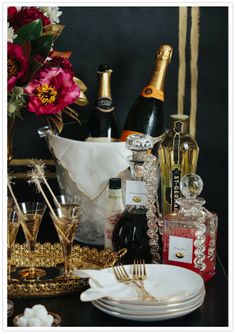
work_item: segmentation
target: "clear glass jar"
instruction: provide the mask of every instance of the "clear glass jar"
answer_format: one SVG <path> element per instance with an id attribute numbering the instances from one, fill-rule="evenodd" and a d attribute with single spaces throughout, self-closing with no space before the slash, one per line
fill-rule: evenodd
<path id="1" fill-rule="evenodd" d="M 185 198 L 179 198 L 177 201 L 180 206 L 179 210 L 164 217 L 163 222 L 163 263 L 180 266 L 194 271 L 200 274 L 206 282 L 208 280 L 215 274 L 216 250 L 216 241 L 218 218 L 216 214 L 210 212 L 202 206 L 205 204 L 205 200 L 196 196 L 202 192 L 203 183 L 200 177 L 194 174 L 187 174 L 181 179 L 180 186 L 181 191 Z"/>

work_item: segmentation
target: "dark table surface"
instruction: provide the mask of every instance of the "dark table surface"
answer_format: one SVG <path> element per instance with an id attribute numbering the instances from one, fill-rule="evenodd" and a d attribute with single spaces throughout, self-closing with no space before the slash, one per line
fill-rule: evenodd
<path id="1" fill-rule="evenodd" d="M 204 327 L 212 326 L 213 327 L 217 326 L 224 327 L 228 327 L 228 279 L 222 264 L 218 258 L 217 263 L 216 275 L 211 280 L 206 283 L 206 295 L 204 303 L 202 306 L 193 312 L 185 316 L 179 318 L 163 321 L 146 322 L 140 321 L 132 321 L 110 316 L 97 309 L 89 302 L 85 303 L 80 301 L 80 292 L 61 297 L 32 299 L 17 299 L 13 300 L 14 304 L 14 313 L 8 320 L 8 326 L 13 326 L 13 317 L 18 314 L 23 312 L 26 307 L 31 307 L 35 304 L 43 304 L 49 311 L 59 313 L 62 319 L 61 326 L 72 327 L 98 327 L 102 326 L 115 327 L 139 327 L 143 326 L 147 327 L 151 326 L 158 327 L 195 327 L 199 326 Z"/>

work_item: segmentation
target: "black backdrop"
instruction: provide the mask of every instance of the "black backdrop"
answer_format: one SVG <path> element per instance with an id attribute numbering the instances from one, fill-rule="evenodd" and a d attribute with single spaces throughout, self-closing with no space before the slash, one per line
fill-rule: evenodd
<path id="1" fill-rule="evenodd" d="M 71 60 L 77 77 L 84 81 L 88 88 L 87 95 L 91 104 L 84 108 L 77 108 L 82 121 L 86 121 L 96 96 L 97 82 L 96 69 L 99 63 L 107 63 L 111 65 L 114 71 L 112 75 L 112 93 L 117 109 L 117 113 L 122 127 L 130 107 L 143 86 L 148 82 L 153 66 L 155 53 L 160 44 L 167 43 L 173 46 L 174 50 L 173 58 L 168 70 L 165 88 L 165 126 L 168 127 L 169 116 L 177 111 L 178 53 L 178 7 L 60 7 L 63 12 L 60 22 L 66 26 L 54 47 L 59 51 L 72 50 Z M 219 229 L 217 247 L 225 266 L 227 267 L 228 241 L 228 79 L 228 7 L 200 7 L 200 32 L 199 69 L 197 131 L 196 138 L 200 148 L 200 153 L 198 167 L 198 174 L 203 178 L 205 186 L 202 195 L 207 201 L 207 208 L 218 213 L 219 217 Z M 37 129 L 43 123 L 41 119 L 29 113 L 25 117 L 25 121 L 19 121 L 14 140 L 14 158 L 29 158 L 33 157 L 52 158 L 44 141 L 38 138 Z M 81 128 L 77 125 L 67 128 L 66 136 L 77 138 L 82 138 L 84 134 Z M 190 77 L 188 69 L 186 86 L 185 113 L 189 115 L 190 103 Z M 23 182 L 18 180 L 16 184 L 18 195 L 21 201 L 32 195 L 29 191 L 25 192 Z M 54 231 L 49 222 L 41 228 L 40 238 L 48 240 L 50 235 Z M 189 41 L 186 54 L 189 67 Z M 56 181 L 50 181 L 56 190 Z M 188 34 L 191 26 L 188 22 Z"/>

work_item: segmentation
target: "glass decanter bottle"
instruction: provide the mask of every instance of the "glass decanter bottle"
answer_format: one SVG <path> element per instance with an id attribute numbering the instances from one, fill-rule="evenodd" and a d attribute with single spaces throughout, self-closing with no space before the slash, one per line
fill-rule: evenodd
<path id="1" fill-rule="evenodd" d="M 158 200 L 157 196 L 158 180 L 157 161 L 155 156 L 150 153 L 153 146 L 153 142 L 151 137 L 143 134 L 135 134 L 128 136 L 126 142 L 126 147 L 133 152 L 130 161 L 130 167 L 132 180 L 126 180 L 126 192 L 125 201 L 126 207 L 120 219 L 115 226 L 113 233 L 113 249 L 117 251 L 123 248 L 127 248 L 127 252 L 123 259 L 123 263 L 133 263 L 134 259 L 144 259 L 147 263 L 158 262 L 160 258 L 159 249 L 159 222 L 160 218 Z"/>
<path id="2" fill-rule="evenodd" d="M 177 199 L 177 203 L 181 206 L 179 210 L 164 217 L 163 222 L 163 263 L 180 266 L 194 271 L 200 274 L 206 282 L 208 280 L 215 274 L 216 250 L 216 240 L 218 219 L 216 214 L 210 212 L 202 206 L 205 204 L 205 199 L 197 197 L 201 192 L 203 187 L 202 179 L 197 174 L 187 174 L 180 180 L 180 191 L 186 197 Z"/>
<path id="3" fill-rule="evenodd" d="M 189 117 L 186 115 L 181 115 L 177 114 L 175 115 L 171 115 L 171 129 L 167 131 L 163 139 L 160 144 L 158 152 L 160 162 L 161 176 L 162 214 L 165 216 L 170 213 L 177 210 L 179 206 L 176 200 L 180 197 L 180 180 L 185 174 L 192 173 L 196 173 L 199 150 L 196 140 L 189 134 Z"/>

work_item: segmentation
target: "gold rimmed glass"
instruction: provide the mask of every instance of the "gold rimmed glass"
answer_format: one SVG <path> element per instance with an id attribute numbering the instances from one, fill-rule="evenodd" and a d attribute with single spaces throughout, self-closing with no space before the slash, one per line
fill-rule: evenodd
<path id="1" fill-rule="evenodd" d="M 20 221 L 21 225 L 23 229 L 28 248 L 30 255 L 30 267 L 19 271 L 20 276 L 26 279 L 37 279 L 46 275 L 46 271 L 42 269 L 34 267 L 33 262 L 35 247 L 39 230 L 40 225 L 46 208 L 46 204 L 39 202 L 24 202 L 19 204 L 22 213 Z"/>
<path id="2" fill-rule="evenodd" d="M 10 210 L 9 210 L 7 214 L 8 216 L 8 233 L 7 238 L 8 256 L 8 276 L 10 276 L 12 267 L 11 260 L 12 252 L 15 242 L 18 231 L 20 225 L 20 221 L 19 216 L 16 211 Z"/>
<path id="3" fill-rule="evenodd" d="M 64 204 L 59 208 L 54 208 L 54 214 L 50 213 L 52 219 L 55 227 L 57 231 L 60 242 L 62 246 L 64 259 L 64 278 L 70 278 L 72 273 L 71 255 L 72 251 L 72 247 L 75 235 L 75 233 L 79 223 L 80 214 L 81 214 L 79 205 L 69 204 Z"/>

